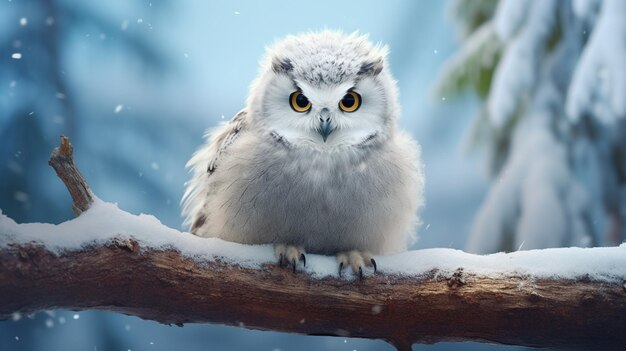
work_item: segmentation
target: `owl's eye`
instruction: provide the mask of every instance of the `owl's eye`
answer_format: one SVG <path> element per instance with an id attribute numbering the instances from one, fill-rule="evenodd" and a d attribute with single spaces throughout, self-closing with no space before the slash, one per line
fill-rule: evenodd
<path id="1" fill-rule="evenodd" d="M 342 111 L 347 112 L 353 112 L 357 110 L 360 106 L 361 104 L 361 97 L 358 93 L 354 92 L 348 92 L 342 99 L 339 103 L 339 106 Z"/>
<path id="2" fill-rule="evenodd" d="M 294 92 L 290 95 L 290 104 L 293 110 L 297 112 L 302 113 L 309 111 L 311 107 L 311 104 L 307 97 L 302 94 L 301 92 L 298 91 Z"/>

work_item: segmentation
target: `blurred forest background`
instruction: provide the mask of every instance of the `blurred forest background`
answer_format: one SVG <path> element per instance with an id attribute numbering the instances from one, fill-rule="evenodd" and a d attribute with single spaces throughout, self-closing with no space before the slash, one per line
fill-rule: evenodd
<path id="1" fill-rule="evenodd" d="M 560 246 L 616 245 L 624 240 L 626 161 L 624 137 L 626 109 L 626 3 L 621 0 L 504 0 L 315 2 L 308 4 L 283 1 L 236 1 L 222 2 L 150 0 L 134 1 L 0 0 L 0 210 L 19 222 L 60 222 L 72 218 L 69 195 L 46 161 L 60 134 L 70 135 L 76 150 L 76 162 L 97 195 L 131 213 L 152 213 L 167 225 L 181 229 L 179 201 L 188 175 L 183 165 L 202 142 L 204 130 L 230 118 L 243 107 L 249 83 L 255 76 L 266 45 L 287 34 L 326 28 L 370 33 L 370 39 L 390 45 L 390 65 L 399 85 L 403 110 L 401 126 L 421 142 L 426 170 L 426 206 L 416 248 L 449 247 L 482 253 Z M 312 337 L 207 325 L 172 327 L 107 312 L 52 311 L 31 316 L 16 315 L 13 321 L 0 322 L 0 350 L 241 350 L 392 350 L 385 342 L 329 337 Z M 444 343 L 435 345 L 414 345 L 414 349 L 511 349 L 515 347 Z"/>

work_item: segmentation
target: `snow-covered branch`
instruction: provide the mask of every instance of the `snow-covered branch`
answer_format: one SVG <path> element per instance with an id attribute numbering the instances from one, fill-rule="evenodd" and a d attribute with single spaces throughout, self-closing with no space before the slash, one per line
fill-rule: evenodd
<path id="1" fill-rule="evenodd" d="M 380 272 L 362 281 L 338 276 L 334 258 L 307 254 L 307 267 L 295 274 L 276 265 L 271 245 L 252 246 L 198 237 L 166 227 L 150 215 L 132 215 L 94 197 L 92 206 L 76 218 L 58 225 L 35 223 L 18 224 L 0 212 L 0 319 L 8 319 L 15 312 L 28 313 L 54 308 L 110 310 L 165 323 L 216 323 L 258 329 L 317 335 L 336 335 L 387 340 L 402 350 L 409 350 L 412 343 L 432 343 L 442 341 L 477 341 L 545 347 L 618 349 L 626 345 L 626 247 L 549 249 L 481 256 L 450 249 L 429 249 L 376 258 Z"/>
<path id="2" fill-rule="evenodd" d="M 307 270 L 295 274 L 275 265 L 270 246 L 247 246 L 214 239 L 203 239 L 162 226 L 153 217 L 128 214 L 107 203 L 97 202 L 95 206 L 76 219 L 56 226 L 47 224 L 17 224 L 5 216 L 0 219 L 0 319 L 6 319 L 16 312 L 29 313 L 45 309 L 94 309 L 115 311 L 165 323 L 216 323 L 259 329 L 311 334 L 384 339 L 407 351 L 413 342 L 430 343 L 449 340 L 470 340 L 544 347 L 582 347 L 616 348 L 626 344 L 626 286 L 626 247 L 587 249 L 555 249 L 480 256 L 449 249 L 430 249 L 377 258 L 381 272 L 362 281 L 341 279 L 335 274 L 335 261 L 330 257 L 307 255 Z"/>

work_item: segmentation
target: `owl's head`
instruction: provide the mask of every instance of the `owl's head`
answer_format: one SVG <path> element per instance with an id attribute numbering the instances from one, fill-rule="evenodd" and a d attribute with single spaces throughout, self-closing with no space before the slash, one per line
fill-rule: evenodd
<path id="1" fill-rule="evenodd" d="M 346 35 L 332 30 L 286 37 L 268 49 L 267 57 L 261 68 L 261 74 L 252 86 L 248 104 L 255 127 L 295 146 L 307 146 L 322 150 L 331 150 L 336 147 L 362 145 L 387 139 L 393 132 L 399 111 L 396 84 L 388 70 L 386 62 L 386 47 L 372 45 L 366 36 L 360 36 L 356 33 Z"/>

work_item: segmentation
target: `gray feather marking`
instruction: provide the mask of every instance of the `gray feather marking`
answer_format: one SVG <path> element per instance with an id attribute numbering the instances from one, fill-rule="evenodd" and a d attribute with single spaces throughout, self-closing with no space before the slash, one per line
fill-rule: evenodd
<path id="1" fill-rule="evenodd" d="M 357 74 L 359 75 L 366 76 L 374 76 L 379 74 L 383 69 L 383 61 L 384 60 L 380 59 L 378 60 L 364 63 L 361 67 Z"/>
<path id="2" fill-rule="evenodd" d="M 214 156 L 209 163 L 207 167 L 207 173 L 212 174 L 217 167 L 217 163 L 221 155 L 237 138 L 243 126 L 247 113 L 244 109 L 236 115 L 229 123 L 230 127 L 227 132 L 219 136 L 214 142 L 220 145 L 216 152 Z"/>

